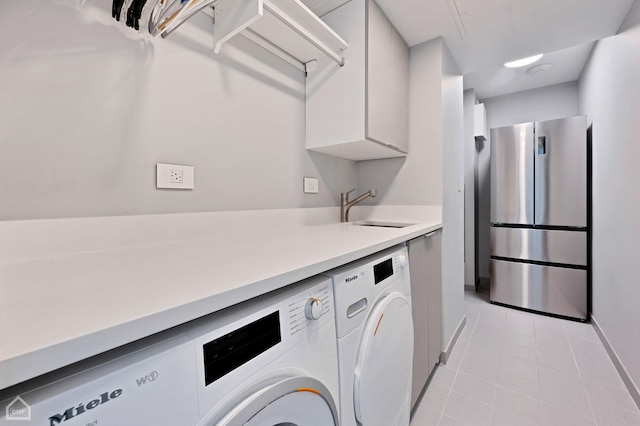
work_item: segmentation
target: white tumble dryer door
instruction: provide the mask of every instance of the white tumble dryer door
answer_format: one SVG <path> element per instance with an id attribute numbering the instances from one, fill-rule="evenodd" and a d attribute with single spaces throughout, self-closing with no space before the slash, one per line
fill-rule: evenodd
<path id="1" fill-rule="evenodd" d="M 377 303 L 367 320 L 360 348 L 354 379 L 354 404 L 356 417 L 360 424 L 367 426 L 395 426 L 402 422 L 408 424 L 409 417 L 413 347 L 413 323 L 410 305 L 404 295 L 398 292 L 394 292 Z"/>

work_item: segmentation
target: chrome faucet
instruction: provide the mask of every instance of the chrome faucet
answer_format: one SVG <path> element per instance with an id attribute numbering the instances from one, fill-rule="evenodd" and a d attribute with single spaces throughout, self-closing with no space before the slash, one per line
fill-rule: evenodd
<path id="1" fill-rule="evenodd" d="M 349 194 L 355 190 L 355 188 L 345 193 L 340 193 L 341 199 L 341 222 L 349 222 L 349 210 L 355 205 L 359 203 L 369 197 L 377 197 L 377 189 L 372 189 L 353 200 L 349 202 Z"/>

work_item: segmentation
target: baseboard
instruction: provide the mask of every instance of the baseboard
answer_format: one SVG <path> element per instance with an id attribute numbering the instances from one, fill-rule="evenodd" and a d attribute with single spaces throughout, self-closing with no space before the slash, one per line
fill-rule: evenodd
<path id="1" fill-rule="evenodd" d="M 445 348 L 440 355 L 440 363 L 446 364 L 449 357 L 456 343 L 466 324 L 466 316 L 463 316 L 448 344 Z"/>
<path id="2" fill-rule="evenodd" d="M 640 391 L 636 385 L 614 349 L 607 338 L 604 332 L 593 315 L 591 315 L 591 319 L 592 325 L 597 334 L 604 346 L 609 356 L 628 390 L 639 409 L 640 407 Z"/>

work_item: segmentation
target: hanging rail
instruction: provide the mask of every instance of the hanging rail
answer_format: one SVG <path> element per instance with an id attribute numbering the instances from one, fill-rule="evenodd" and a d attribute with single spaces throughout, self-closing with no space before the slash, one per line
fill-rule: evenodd
<path id="1" fill-rule="evenodd" d="M 293 30 L 329 57 L 340 66 L 344 66 L 344 58 L 330 48 L 313 34 L 300 25 L 282 10 L 272 3 L 270 1 L 264 0 L 264 8 L 270 12 L 283 23 Z M 330 34 L 340 40 L 345 45 L 340 49 L 342 50 L 346 49 L 347 45 L 336 33 L 327 26 L 323 24 L 323 25 Z M 318 18 L 309 11 L 311 18 Z"/>
<path id="2" fill-rule="evenodd" d="M 112 17 L 143 33 L 149 32 L 153 37 L 160 35 L 165 38 L 198 12 L 204 12 L 214 17 L 214 52 L 218 54 L 225 42 L 240 34 L 304 71 L 307 63 L 317 60 L 322 54 L 343 67 L 344 59 L 341 54 L 348 44 L 299 0 L 113 0 Z M 295 40 L 298 36 L 306 42 L 302 43 Z"/>

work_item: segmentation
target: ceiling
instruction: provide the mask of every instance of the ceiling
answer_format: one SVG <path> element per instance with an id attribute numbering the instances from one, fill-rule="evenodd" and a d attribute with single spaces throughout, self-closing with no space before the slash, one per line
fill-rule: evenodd
<path id="1" fill-rule="evenodd" d="M 561 83 L 575 81 L 579 78 L 595 42 L 587 43 L 545 54 L 542 59 L 530 65 L 519 68 L 508 68 L 500 64 L 488 67 L 464 76 L 464 87 L 474 89 L 478 98 L 483 99 Z"/>
<path id="2" fill-rule="evenodd" d="M 465 88 L 475 88 L 480 99 L 574 80 L 578 78 L 595 40 L 615 34 L 634 0 L 390 0 L 376 0 L 410 46 L 439 37 L 443 38 L 465 77 Z M 501 66 L 507 62 L 539 53 L 546 54 L 537 64 L 550 63 L 554 66 L 541 74 L 529 75 L 523 70 L 507 70 Z M 325 13 L 346 0 L 302 0 L 319 14 Z"/>

